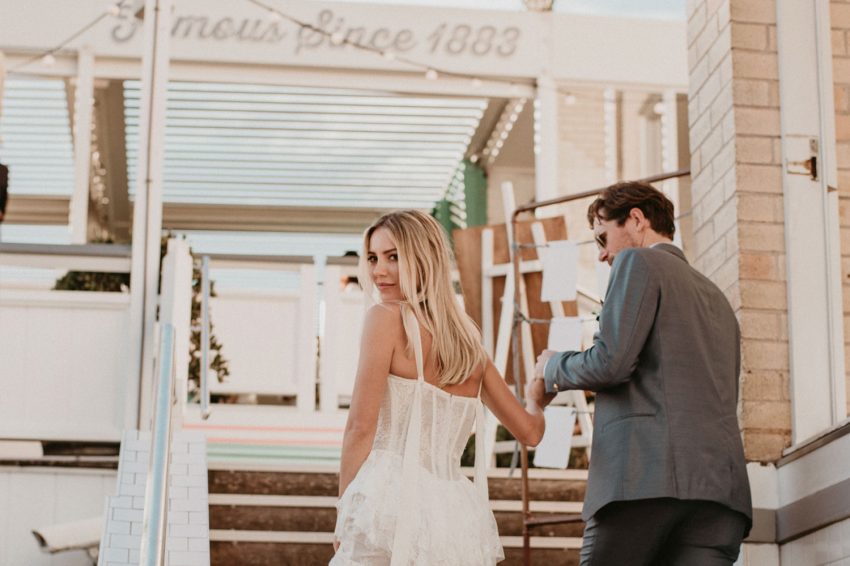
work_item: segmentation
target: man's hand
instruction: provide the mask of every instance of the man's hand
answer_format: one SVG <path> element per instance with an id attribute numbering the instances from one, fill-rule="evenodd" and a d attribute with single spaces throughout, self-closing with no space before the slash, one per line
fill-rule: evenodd
<path id="1" fill-rule="evenodd" d="M 526 399 L 528 402 L 532 402 L 542 409 L 546 407 L 555 397 L 558 393 L 546 393 L 544 380 L 540 377 L 536 377 L 530 381 L 526 387 Z"/>
<path id="2" fill-rule="evenodd" d="M 559 353 L 558 352 L 551 350 L 546 349 L 538 356 L 537 361 L 535 368 L 535 376 L 543 379 L 546 364 L 550 358 Z"/>

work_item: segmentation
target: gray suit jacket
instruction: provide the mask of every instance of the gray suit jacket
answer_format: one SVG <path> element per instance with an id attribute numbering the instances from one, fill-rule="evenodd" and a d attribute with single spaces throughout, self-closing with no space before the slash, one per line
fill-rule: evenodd
<path id="1" fill-rule="evenodd" d="M 594 431 L 588 485 L 583 514 L 586 520 L 609 502 L 665 497 L 718 502 L 752 519 L 750 490 L 736 412 L 740 366 L 740 332 L 734 312 L 720 289 L 688 264 L 682 252 L 673 245 L 663 244 L 650 248 L 626 249 L 616 256 L 593 345 L 582 352 L 564 352 L 551 358 L 545 368 L 546 391 L 577 389 L 596 391 Z"/>

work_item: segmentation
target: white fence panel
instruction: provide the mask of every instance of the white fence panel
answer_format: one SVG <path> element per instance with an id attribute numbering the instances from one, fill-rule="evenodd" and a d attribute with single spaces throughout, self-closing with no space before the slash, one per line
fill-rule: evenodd
<path id="1" fill-rule="evenodd" d="M 222 345 L 222 354 L 229 362 L 230 376 L 221 384 L 215 379 L 210 380 L 210 392 L 216 394 L 252 394 L 297 396 L 298 408 L 313 411 L 315 402 L 316 364 L 316 315 L 314 266 L 300 266 L 298 289 L 288 290 L 267 289 L 246 291 L 219 289 L 210 302 L 211 319 L 214 325 L 213 331 Z"/>
<path id="2" fill-rule="evenodd" d="M 127 370 L 129 295 L 118 293 L 55 291 L 25 291 L 3 290 L 0 298 L 0 437 L 13 438 L 119 440 L 121 434 L 124 406 L 124 386 Z"/>

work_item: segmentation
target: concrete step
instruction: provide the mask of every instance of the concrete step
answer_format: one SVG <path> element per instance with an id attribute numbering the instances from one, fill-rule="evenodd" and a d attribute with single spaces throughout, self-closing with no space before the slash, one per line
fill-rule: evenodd
<path id="1" fill-rule="evenodd" d="M 224 469 L 219 465 L 211 465 L 209 473 L 209 490 L 211 494 L 303 495 L 336 497 L 338 490 L 338 472 L 321 468 L 313 470 L 296 468 L 266 469 Z M 529 485 L 531 501 L 569 501 L 580 502 L 584 500 L 587 472 L 582 470 L 531 470 Z M 509 477 L 507 470 L 497 469 L 487 474 L 490 499 L 521 500 L 521 485 L 518 472 L 514 477 Z M 465 473 L 471 478 L 473 469 L 464 469 Z"/>
<path id="2" fill-rule="evenodd" d="M 335 469 L 325 466 L 239 464 L 211 462 L 209 473 L 210 533 L 212 566 L 236 564 L 250 566 L 291 564 L 301 566 L 326 565 L 332 555 L 332 533 L 335 525 L 338 475 Z M 522 539 L 521 486 L 519 476 L 511 477 L 508 470 L 496 469 L 487 474 L 491 503 L 506 554 L 504 565 L 522 564 Z M 532 470 L 530 476 L 531 510 L 535 517 L 580 512 L 585 491 L 586 471 Z M 534 564 L 577 565 L 583 527 L 582 522 L 541 527 L 533 532 L 532 543 Z M 473 469 L 466 469 L 466 473 L 471 476 Z"/>
<path id="3" fill-rule="evenodd" d="M 330 542 L 315 543 L 301 542 L 260 542 L 219 540 L 214 537 L 211 541 L 211 566 L 326 566 L 333 555 L 333 549 Z M 533 550 L 532 555 L 532 566 L 577 566 L 579 562 L 579 548 L 539 547 L 538 542 L 532 537 Z M 503 542 L 506 558 L 499 566 L 523 566 L 521 540 L 509 547 L 503 537 Z"/>
<path id="4" fill-rule="evenodd" d="M 335 497 L 230 495 L 210 494 L 210 529 L 225 530 L 317 532 L 333 532 L 336 520 Z M 490 500 L 501 536 L 522 536 L 522 522 L 521 501 L 507 500 Z M 581 502 L 548 502 L 532 501 L 530 508 L 535 517 L 548 517 L 554 515 L 581 512 Z M 582 537 L 583 524 L 578 523 L 541 526 L 533 531 L 536 536 L 563 537 Z"/>

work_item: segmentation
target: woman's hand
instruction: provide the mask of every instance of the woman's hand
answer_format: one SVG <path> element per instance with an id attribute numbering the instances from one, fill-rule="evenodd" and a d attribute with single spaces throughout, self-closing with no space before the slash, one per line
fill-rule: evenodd
<path id="1" fill-rule="evenodd" d="M 540 409 L 544 408 L 553 400 L 557 393 L 546 393 L 544 380 L 539 377 L 530 380 L 526 387 L 525 394 L 527 402 L 536 404 Z"/>
<path id="2" fill-rule="evenodd" d="M 333 544 L 334 551 L 335 553 L 338 552 L 340 546 L 340 542 L 338 538 L 334 537 Z"/>

